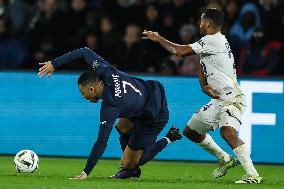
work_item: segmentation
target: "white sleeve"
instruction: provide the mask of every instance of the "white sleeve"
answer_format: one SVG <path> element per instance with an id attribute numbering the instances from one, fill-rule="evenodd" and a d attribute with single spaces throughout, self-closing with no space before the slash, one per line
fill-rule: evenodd
<path id="1" fill-rule="evenodd" d="M 212 47 L 209 43 L 209 42 L 208 38 L 205 37 L 207 36 L 203 37 L 198 41 L 194 43 L 190 44 L 189 45 L 197 55 L 202 55 L 202 54 L 206 55 L 206 54 L 210 55 L 208 54 L 212 54 L 214 53 L 214 49 Z"/>

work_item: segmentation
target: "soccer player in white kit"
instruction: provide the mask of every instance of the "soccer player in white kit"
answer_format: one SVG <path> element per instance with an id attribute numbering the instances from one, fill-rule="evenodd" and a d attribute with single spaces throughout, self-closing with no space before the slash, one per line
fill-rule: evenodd
<path id="1" fill-rule="evenodd" d="M 238 84 L 234 64 L 234 58 L 228 42 L 224 35 L 221 34 L 221 29 L 224 18 L 222 11 L 213 8 L 205 10 L 201 17 L 200 32 L 204 36 L 197 42 L 187 45 L 181 45 L 173 43 L 160 36 L 157 32 L 147 31 L 143 31 L 144 39 L 149 39 L 158 43 L 170 52 L 178 56 L 186 56 L 196 54 L 200 57 L 200 62 L 202 70 L 199 76 L 203 92 L 212 97 L 212 100 L 201 108 L 191 117 L 184 130 L 184 135 L 190 140 L 196 143 L 202 148 L 217 158 L 219 162 L 218 168 L 214 170 L 212 175 L 217 178 L 225 175 L 229 169 L 237 165 L 237 160 L 229 155 L 218 146 L 207 132 L 220 128 L 220 133 L 223 138 L 232 149 L 246 172 L 244 176 L 234 183 L 260 183 L 264 180 L 259 175 L 253 164 L 244 142 L 238 137 L 237 132 L 241 124 L 241 116 L 246 107 L 245 98 Z"/>

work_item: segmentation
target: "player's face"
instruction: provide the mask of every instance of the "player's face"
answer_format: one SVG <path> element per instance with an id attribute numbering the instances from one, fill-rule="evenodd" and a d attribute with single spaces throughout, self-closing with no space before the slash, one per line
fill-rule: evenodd
<path id="1" fill-rule="evenodd" d="M 88 86 L 85 86 L 79 85 L 79 89 L 83 97 L 84 98 L 90 101 L 90 102 L 97 103 L 99 99 L 96 93 L 96 91 L 94 87 L 90 86 L 86 85 Z"/>
<path id="2" fill-rule="evenodd" d="M 200 34 L 202 35 L 206 35 L 207 33 L 207 29 L 209 24 L 208 20 L 204 19 L 202 15 L 201 17 L 200 28 Z"/>

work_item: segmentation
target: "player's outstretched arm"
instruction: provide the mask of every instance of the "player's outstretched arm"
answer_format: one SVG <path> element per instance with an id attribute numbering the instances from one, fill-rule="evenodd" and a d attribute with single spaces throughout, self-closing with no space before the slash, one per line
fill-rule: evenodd
<path id="1" fill-rule="evenodd" d="M 40 63 L 41 67 L 38 74 L 40 76 L 48 75 L 48 76 L 52 75 L 52 74 L 56 68 L 62 65 L 70 62 L 77 59 L 82 58 L 84 59 L 86 63 L 90 65 L 98 75 L 102 74 L 106 69 L 112 67 L 111 65 L 100 56 L 90 49 L 86 47 L 74 50 L 63 55 L 57 58 L 52 61 L 49 61 L 44 63 Z"/>
<path id="2" fill-rule="evenodd" d="M 195 54 L 195 53 L 191 47 L 187 45 L 182 45 L 176 44 L 164 38 L 158 34 L 158 32 L 149 31 L 143 30 L 145 31 L 141 34 L 145 35 L 141 38 L 146 39 L 147 39 L 151 40 L 155 42 L 157 42 L 167 50 L 173 54 L 177 55 L 178 56 L 187 56 Z"/>

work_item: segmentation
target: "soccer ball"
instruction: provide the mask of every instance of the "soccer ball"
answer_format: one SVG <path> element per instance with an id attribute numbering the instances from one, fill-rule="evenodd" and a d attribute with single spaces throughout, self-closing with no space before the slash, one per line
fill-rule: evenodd
<path id="1" fill-rule="evenodd" d="M 15 155 L 14 162 L 16 170 L 20 173 L 32 173 L 36 171 L 38 167 L 39 163 L 39 159 L 38 157 L 33 151 L 29 150 L 21 150 Z"/>

